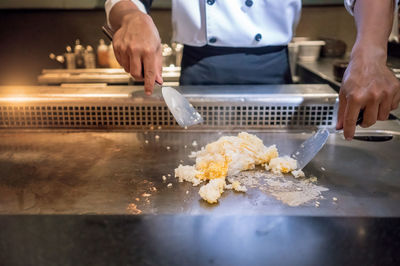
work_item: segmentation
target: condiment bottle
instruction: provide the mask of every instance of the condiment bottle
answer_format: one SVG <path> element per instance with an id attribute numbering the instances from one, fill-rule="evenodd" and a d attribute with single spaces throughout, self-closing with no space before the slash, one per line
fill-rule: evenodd
<path id="1" fill-rule="evenodd" d="M 99 44 L 97 48 L 97 58 L 99 67 L 101 67 L 105 68 L 109 67 L 109 56 L 108 47 L 105 43 L 103 39 L 100 39 Z"/>
<path id="2" fill-rule="evenodd" d="M 76 54 L 72 53 L 72 49 L 71 46 L 67 46 L 66 49 L 66 53 L 64 54 L 65 60 L 65 64 L 67 69 L 74 69 L 76 68 L 76 64 L 75 55 Z"/>
<path id="3" fill-rule="evenodd" d="M 84 57 L 83 59 L 84 53 L 84 49 L 82 45 L 81 46 L 80 41 L 78 38 L 75 42 L 74 52 L 75 56 L 76 66 L 78 68 L 84 68 Z"/>
<path id="4" fill-rule="evenodd" d="M 84 58 L 85 66 L 87 69 L 91 69 L 96 68 L 96 60 L 93 48 L 91 47 L 93 46 L 88 45 L 84 53 Z"/>

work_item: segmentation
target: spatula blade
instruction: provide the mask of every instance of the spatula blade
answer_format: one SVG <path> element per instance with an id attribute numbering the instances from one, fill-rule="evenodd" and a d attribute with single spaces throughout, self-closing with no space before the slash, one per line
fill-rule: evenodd
<path id="1" fill-rule="evenodd" d="M 193 107 L 185 97 L 173 88 L 169 87 L 162 87 L 162 94 L 165 101 L 169 109 L 177 122 L 181 127 L 185 127 L 194 125 L 203 122 L 203 119 L 199 113 Z"/>
<path id="2" fill-rule="evenodd" d="M 329 136 L 329 131 L 326 129 L 320 129 L 312 136 L 308 139 L 302 143 L 298 150 L 297 150 L 290 156 L 295 159 L 298 161 L 297 168 L 299 170 L 303 169 L 314 157 L 315 157 L 325 144 Z"/>

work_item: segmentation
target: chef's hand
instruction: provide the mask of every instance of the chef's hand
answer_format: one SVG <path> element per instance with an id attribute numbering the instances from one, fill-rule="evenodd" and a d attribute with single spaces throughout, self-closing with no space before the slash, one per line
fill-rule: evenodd
<path id="1" fill-rule="evenodd" d="M 124 14 L 119 21 L 119 26 L 113 37 L 113 41 L 114 51 L 117 59 L 126 72 L 131 74 L 136 81 L 144 81 L 144 87 L 147 95 L 151 95 L 154 88 L 155 82 L 162 84 L 162 57 L 161 40 L 157 29 L 151 17 L 135 8 L 133 3 L 122 1 L 113 7 L 110 16 L 110 20 L 118 15 L 119 9 L 123 8 L 120 4 L 127 4 L 132 9 L 127 12 L 128 8 L 123 9 Z"/>
<path id="2" fill-rule="evenodd" d="M 345 138 L 351 140 L 354 136 L 357 118 L 360 110 L 364 110 L 362 127 L 368 127 L 374 124 L 378 120 L 386 120 L 389 116 L 390 111 L 398 107 L 400 96 L 400 83 L 386 65 L 387 57 L 387 41 L 392 28 L 395 5 L 396 1 L 390 0 L 365 0 L 361 1 L 355 1 L 354 8 L 354 14 L 357 30 L 357 36 L 355 44 L 352 50 L 350 63 L 345 73 L 341 89 L 339 95 L 339 104 L 337 130 L 343 128 Z"/>
<path id="3" fill-rule="evenodd" d="M 351 140 L 355 134 L 356 123 L 360 110 L 364 110 L 363 122 L 360 126 L 365 127 L 372 126 L 378 120 L 384 120 L 388 119 L 390 111 L 398 107 L 400 99 L 400 83 L 391 71 L 386 65 L 386 50 L 381 51 L 375 48 L 354 47 L 349 65 L 345 73 L 341 89 L 339 95 L 339 101 L 338 120 L 336 128 L 344 130 L 344 135 L 347 140 Z"/>

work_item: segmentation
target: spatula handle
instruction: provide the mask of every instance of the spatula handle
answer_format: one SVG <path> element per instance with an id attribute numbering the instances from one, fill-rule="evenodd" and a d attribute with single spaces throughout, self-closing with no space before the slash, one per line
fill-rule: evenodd
<path id="1" fill-rule="evenodd" d="M 360 110 L 356 123 L 356 125 L 360 125 L 363 121 L 364 110 Z"/>

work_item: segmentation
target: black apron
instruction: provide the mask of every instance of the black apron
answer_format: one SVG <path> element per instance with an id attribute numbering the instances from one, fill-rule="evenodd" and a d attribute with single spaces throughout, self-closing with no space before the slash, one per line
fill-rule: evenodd
<path id="1" fill-rule="evenodd" d="M 242 48 L 220 47 L 209 46 L 197 47 L 184 45 L 181 67 L 180 85 L 197 85 L 254 84 L 287 84 L 292 83 L 288 57 L 288 51 L 287 46 L 272 46 L 253 48 Z"/>

